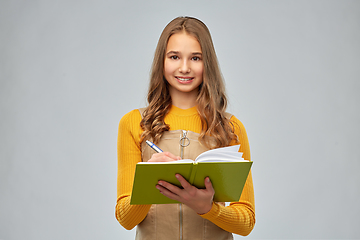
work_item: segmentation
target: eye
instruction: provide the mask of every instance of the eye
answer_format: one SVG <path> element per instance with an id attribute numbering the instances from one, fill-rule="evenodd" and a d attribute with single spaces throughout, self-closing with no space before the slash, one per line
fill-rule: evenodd
<path id="1" fill-rule="evenodd" d="M 195 57 L 192 57 L 192 60 L 196 61 L 200 61 L 201 59 L 201 58 L 197 56 L 193 56 Z"/>
<path id="2" fill-rule="evenodd" d="M 170 56 L 170 59 L 176 60 L 180 58 L 176 55 L 172 55 L 174 56 Z"/>

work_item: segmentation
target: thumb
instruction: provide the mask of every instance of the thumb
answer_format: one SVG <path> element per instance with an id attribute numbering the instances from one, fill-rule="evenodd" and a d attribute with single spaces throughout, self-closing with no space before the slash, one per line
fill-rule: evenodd
<path id="1" fill-rule="evenodd" d="M 205 186 L 207 191 L 210 191 L 214 193 L 215 192 L 213 188 L 212 184 L 209 177 L 206 177 L 205 180 Z"/>

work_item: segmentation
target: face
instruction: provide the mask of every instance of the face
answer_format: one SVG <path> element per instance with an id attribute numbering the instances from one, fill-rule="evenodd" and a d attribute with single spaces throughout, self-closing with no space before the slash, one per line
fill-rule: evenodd
<path id="1" fill-rule="evenodd" d="M 203 71 L 204 67 L 202 55 L 201 47 L 196 38 L 184 32 L 174 34 L 169 38 L 166 50 L 164 65 L 164 76 L 170 86 L 170 93 L 172 98 L 180 96 L 185 97 L 191 95 L 197 97 L 199 85 L 203 82 Z"/>

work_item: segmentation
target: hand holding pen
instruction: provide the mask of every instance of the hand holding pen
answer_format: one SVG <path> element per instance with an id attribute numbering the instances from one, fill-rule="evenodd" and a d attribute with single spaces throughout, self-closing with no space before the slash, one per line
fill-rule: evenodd
<path id="1" fill-rule="evenodd" d="M 146 143 L 153 149 L 158 153 L 153 154 L 151 158 L 148 162 L 163 162 L 176 161 L 181 159 L 180 157 L 176 156 L 169 152 L 164 152 L 157 146 L 153 143 L 147 140 L 146 139 Z"/>

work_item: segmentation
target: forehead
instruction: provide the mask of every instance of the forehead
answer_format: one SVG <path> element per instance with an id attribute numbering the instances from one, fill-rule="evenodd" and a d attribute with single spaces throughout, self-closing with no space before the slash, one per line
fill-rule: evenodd
<path id="1" fill-rule="evenodd" d="M 201 47 L 199 43 L 195 37 L 186 33 L 187 32 L 179 32 L 181 33 L 176 33 L 171 36 L 168 41 L 166 51 L 190 52 L 200 52 L 201 54 Z"/>

